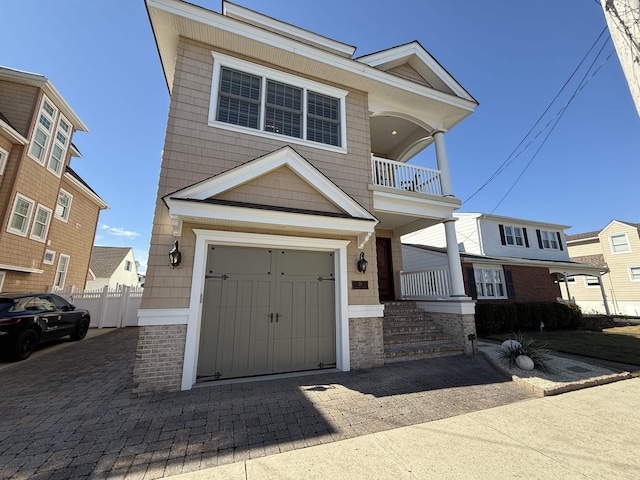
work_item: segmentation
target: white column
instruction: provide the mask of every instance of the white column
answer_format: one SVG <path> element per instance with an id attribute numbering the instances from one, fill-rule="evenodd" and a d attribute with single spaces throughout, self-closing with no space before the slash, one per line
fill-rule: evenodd
<path id="1" fill-rule="evenodd" d="M 569 301 L 572 301 L 572 298 L 570 292 L 568 283 L 568 279 L 567 272 L 563 272 L 564 281 L 566 289 L 568 302 Z"/>
<path id="2" fill-rule="evenodd" d="M 443 196 L 454 196 L 453 191 L 450 172 L 444 140 L 444 130 L 437 130 L 433 132 L 433 136 L 435 144 L 437 165 L 440 172 L 440 178 L 442 193 Z"/>
<path id="3" fill-rule="evenodd" d="M 447 254 L 451 286 L 451 297 L 466 297 L 463 278 L 461 261 L 455 228 L 455 218 L 444 219 L 445 232 L 447 247 Z"/>
<path id="4" fill-rule="evenodd" d="M 611 315 L 609 308 L 608 303 L 603 284 L 602 279 L 602 275 L 598 276 L 599 284 L 604 304 L 605 311 L 607 316 Z"/>

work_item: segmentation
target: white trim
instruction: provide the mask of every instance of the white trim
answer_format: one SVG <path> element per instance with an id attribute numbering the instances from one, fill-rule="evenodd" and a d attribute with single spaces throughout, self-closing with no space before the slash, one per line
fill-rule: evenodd
<path id="1" fill-rule="evenodd" d="M 8 161 L 9 156 L 9 152 L 6 150 L 2 148 L 0 148 L 0 175 L 3 175 L 4 173 L 5 168 Z"/>
<path id="2" fill-rule="evenodd" d="M 64 178 L 74 185 L 73 186 L 77 188 L 88 197 L 102 209 L 109 209 L 109 206 L 94 192 L 88 188 L 76 178 L 68 172 L 65 172 Z"/>
<path id="3" fill-rule="evenodd" d="M 346 240 L 285 236 L 239 232 L 193 229 L 196 236 L 190 298 L 181 390 L 190 390 L 196 381 L 198 352 L 199 346 L 201 311 L 201 300 L 204 293 L 207 248 L 209 244 L 274 248 L 287 248 L 316 251 L 331 251 L 335 253 L 336 303 L 336 366 L 339 370 L 346 371 L 350 369 L 347 291 L 347 246 L 350 242 Z"/>
<path id="4" fill-rule="evenodd" d="M 138 322 L 138 326 L 148 326 L 171 325 L 185 325 L 188 323 L 189 315 L 189 308 L 172 308 L 170 309 L 139 309 L 137 314 Z"/>
<path id="5" fill-rule="evenodd" d="M 608 234 L 608 238 L 610 250 L 613 255 L 626 254 L 632 252 L 631 246 L 627 232 L 620 233 L 616 233 Z M 614 252 L 613 237 L 619 237 L 624 236 L 626 245 L 628 250 Z"/>
<path id="6" fill-rule="evenodd" d="M 6 276 L 6 272 L 4 271 L 0 271 L 0 292 L 4 291 L 3 290 L 3 287 Z"/>
<path id="7" fill-rule="evenodd" d="M 62 188 L 60 188 L 58 193 L 58 197 L 56 199 L 56 206 L 54 212 L 54 217 L 66 223 L 67 223 L 70 215 L 70 211 L 73 199 L 73 195 Z M 69 197 L 69 201 L 68 205 L 66 209 L 66 215 L 58 215 L 58 207 L 59 203 L 58 202 L 61 192 L 65 193 Z"/>
<path id="8" fill-rule="evenodd" d="M 55 272 L 54 277 L 53 283 L 54 287 L 59 288 L 63 288 L 66 281 L 66 277 L 69 269 L 70 257 L 69 255 L 64 254 L 60 253 L 58 257 L 58 261 Z M 66 261 L 64 270 L 60 270 L 61 263 L 63 258 L 66 258 Z M 57 278 L 59 273 L 63 273 L 60 284 L 56 284 Z"/>
<path id="9" fill-rule="evenodd" d="M 640 282 L 640 279 L 634 279 L 633 277 L 632 270 L 634 270 L 636 269 L 640 271 L 640 266 L 629 266 L 627 267 L 628 269 L 629 277 L 631 282 Z"/>
<path id="10" fill-rule="evenodd" d="M 375 304 L 373 305 L 348 305 L 348 314 L 349 318 L 375 318 L 384 316 L 384 312 L 385 306 L 381 304 Z"/>
<path id="11" fill-rule="evenodd" d="M 12 127 L 0 118 L 0 131 L 4 133 L 8 137 L 15 143 L 23 145 L 28 145 L 29 141 Z"/>
<path id="12" fill-rule="evenodd" d="M 348 91 L 330 86 L 243 60 L 214 51 L 211 51 L 214 61 L 208 121 L 209 126 L 214 126 L 220 128 L 253 135 L 258 134 L 264 137 L 325 149 L 341 153 L 347 154 L 346 115 L 346 98 Z M 261 77 L 261 85 L 259 115 L 259 124 L 257 129 L 223 122 L 216 120 L 221 70 L 224 67 L 236 70 L 252 75 Z M 278 134 L 264 130 L 264 123 L 266 103 L 266 79 L 287 84 L 303 90 L 302 103 L 302 116 L 303 126 L 301 130 L 302 137 L 296 137 Z M 340 146 L 312 141 L 306 139 L 306 123 L 308 115 L 307 94 L 308 90 L 337 99 L 340 104 Z"/>
<path id="13" fill-rule="evenodd" d="M 16 193 L 10 215 L 9 216 L 7 226 L 7 232 L 23 237 L 27 237 L 35 204 L 35 201 L 19 193 Z M 12 222 L 15 212 L 18 200 L 22 200 L 30 204 L 24 222 L 23 230 L 19 230 L 12 227 Z"/>
<path id="14" fill-rule="evenodd" d="M 506 277 L 504 273 L 504 269 L 502 265 L 486 265 L 473 263 L 474 279 L 473 279 L 476 286 L 476 294 L 478 299 L 484 299 L 488 300 L 495 299 L 507 299 L 508 297 Z M 481 283 L 486 286 L 487 284 L 484 280 L 483 270 L 490 270 L 493 278 L 494 271 L 499 271 L 501 280 L 500 286 L 501 284 L 503 292 L 502 295 L 498 295 L 496 291 L 494 291 L 494 295 L 487 295 L 485 294 L 481 295 L 477 290 L 477 281 L 476 276 L 480 271 L 482 276 Z M 494 280 L 491 283 L 494 289 L 496 284 Z"/>
<path id="15" fill-rule="evenodd" d="M 46 241 L 51 222 L 53 215 L 53 211 L 49 208 L 43 205 L 38 203 L 34 215 L 29 238 L 37 241 L 43 243 Z M 48 215 L 46 223 L 44 227 L 43 233 L 41 237 L 34 235 L 34 228 L 36 224 L 38 216 L 38 211 L 41 209 L 49 213 Z"/>
<path id="16" fill-rule="evenodd" d="M 44 270 L 40 269 L 33 268 L 27 267 L 15 266 L 4 264 L 0 264 L 0 270 L 8 270 L 21 272 L 28 273 L 33 273 L 40 274 L 44 272 Z"/>
<path id="17" fill-rule="evenodd" d="M 56 124 L 56 127 L 52 136 L 52 145 L 48 157 L 46 169 L 58 177 L 61 177 L 65 165 L 67 152 L 70 144 L 73 131 L 73 125 L 66 119 L 62 113 L 58 117 Z M 61 151 L 58 170 L 52 169 L 51 164 L 54 150 L 57 144 Z M 62 136 L 66 137 L 66 141 L 63 145 L 57 138 L 59 131 Z M 62 130 L 60 124 L 64 121 L 69 127 L 68 131 Z"/>
<path id="18" fill-rule="evenodd" d="M 602 280 L 601 281 L 601 276 L 590 275 L 586 275 L 583 277 L 584 283 L 584 288 L 600 288 Z M 597 279 L 599 284 L 595 285 L 591 285 L 588 283 L 589 279 Z"/>
<path id="19" fill-rule="evenodd" d="M 49 265 L 53 265 L 55 261 L 55 258 L 56 252 L 52 250 L 46 249 L 45 252 L 45 256 L 44 254 L 42 263 L 45 264 Z M 51 254 L 52 256 L 51 261 L 47 261 L 46 258 L 47 254 Z"/>
<path id="20" fill-rule="evenodd" d="M 476 302 L 468 296 L 463 298 L 454 300 L 419 301 L 415 303 L 417 307 L 430 312 L 439 313 L 446 313 L 467 315 L 471 315 L 475 314 L 475 308 Z"/>
<path id="21" fill-rule="evenodd" d="M 57 121 L 59 108 L 43 93 L 39 107 L 36 114 L 30 142 L 27 155 L 42 166 L 46 165 L 49 155 L 51 143 L 57 129 Z M 37 144 L 42 148 L 41 154 L 41 158 L 34 156 L 31 152 L 39 129 L 41 129 L 43 134 L 47 135 L 47 139 L 44 145 Z M 43 116 L 50 121 L 50 128 L 48 131 L 40 123 L 40 117 Z M 54 111 L 53 114 L 49 114 L 44 108 L 45 103 L 49 104 Z"/>

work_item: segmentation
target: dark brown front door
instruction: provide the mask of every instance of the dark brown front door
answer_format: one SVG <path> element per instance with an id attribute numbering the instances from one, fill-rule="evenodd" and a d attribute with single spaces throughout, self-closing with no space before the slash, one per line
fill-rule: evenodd
<path id="1" fill-rule="evenodd" d="M 377 260 L 379 291 L 379 298 L 381 301 L 386 300 L 393 300 L 395 297 L 394 289 L 393 272 L 391 250 L 391 238 L 376 238 Z"/>

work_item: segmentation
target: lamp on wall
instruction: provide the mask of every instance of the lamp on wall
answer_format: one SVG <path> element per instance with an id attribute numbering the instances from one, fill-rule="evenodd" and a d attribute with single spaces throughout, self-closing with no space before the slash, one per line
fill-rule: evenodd
<path id="1" fill-rule="evenodd" d="M 178 241 L 176 240 L 174 244 L 174 248 L 169 252 L 169 255 L 170 265 L 172 269 L 179 265 L 181 262 L 181 253 L 178 248 Z"/>
<path id="2" fill-rule="evenodd" d="M 364 252 L 361 252 L 360 255 L 359 259 L 357 262 L 357 270 L 362 273 L 364 274 L 366 271 L 368 263 L 364 256 Z"/>

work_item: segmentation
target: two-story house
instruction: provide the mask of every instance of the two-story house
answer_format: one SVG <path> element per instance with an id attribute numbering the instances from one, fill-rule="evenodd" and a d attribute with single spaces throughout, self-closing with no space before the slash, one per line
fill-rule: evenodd
<path id="1" fill-rule="evenodd" d="M 354 47 L 224 1 L 221 14 L 180 0 L 146 0 L 148 14 L 171 98 L 145 286 L 139 317 L 140 333 L 134 379 L 134 392 L 189 388 L 200 381 L 331 368 L 342 370 L 382 365 L 384 301 L 400 297 L 401 235 L 445 221 L 452 269 L 450 295 L 429 306 L 446 316 L 447 322 L 473 330 L 474 302 L 465 295 L 452 213 L 462 203 L 453 193 L 444 138 L 446 133 L 474 111 L 477 101 L 416 41 L 356 58 Z M 433 159 L 429 167 L 406 163 L 429 146 Z M 462 332 L 458 341 L 470 351 Z"/>
<path id="2" fill-rule="evenodd" d="M 601 230 L 567 236 L 567 245 L 571 260 L 608 268 L 609 272 L 600 278 L 596 276 L 572 277 L 566 286 L 565 295 L 573 297 L 584 312 L 619 315 L 640 316 L 640 224 L 613 220 Z"/>
<path id="3" fill-rule="evenodd" d="M 564 285 L 576 276 L 596 279 L 607 272 L 606 267 L 573 261 L 569 255 L 565 233 L 568 226 L 536 221 L 477 213 L 467 213 L 455 212 L 454 217 L 467 295 L 480 301 L 553 302 L 562 297 L 560 284 Z M 437 287 L 440 277 L 448 273 L 446 253 L 446 234 L 441 224 L 402 236 L 404 270 L 400 276 L 405 286 L 403 290 L 404 298 L 425 299 L 439 294 Z"/>
<path id="4" fill-rule="evenodd" d="M 0 66 L 0 291 L 20 292 L 45 291 L 50 287 L 61 288 L 72 285 L 83 287 L 86 278 L 100 210 L 109 207 L 69 165 L 71 157 L 80 157 L 80 153 L 72 142 L 74 132 L 88 129 L 48 79 L 40 75 Z"/>
<path id="5" fill-rule="evenodd" d="M 106 286 L 115 290 L 125 287 L 140 287 L 140 281 L 133 249 L 129 247 L 94 246 L 91 255 L 89 272 L 86 284 L 86 290 L 94 290 L 103 288 Z"/>

